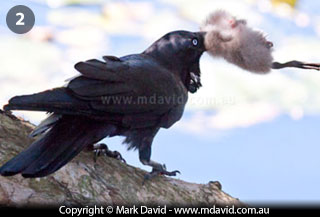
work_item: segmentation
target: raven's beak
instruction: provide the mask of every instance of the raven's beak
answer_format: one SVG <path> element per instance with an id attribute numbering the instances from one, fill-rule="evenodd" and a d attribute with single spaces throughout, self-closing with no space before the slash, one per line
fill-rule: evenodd
<path id="1" fill-rule="evenodd" d="M 205 37 L 207 33 L 208 32 L 202 31 L 198 32 L 195 32 L 196 35 L 198 35 L 199 43 L 199 50 L 200 48 L 203 52 L 207 50 L 205 46 Z"/>

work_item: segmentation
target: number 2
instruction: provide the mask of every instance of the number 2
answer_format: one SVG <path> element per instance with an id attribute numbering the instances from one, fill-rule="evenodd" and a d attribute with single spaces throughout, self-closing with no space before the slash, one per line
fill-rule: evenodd
<path id="1" fill-rule="evenodd" d="M 20 12 L 15 14 L 17 15 L 15 16 L 20 16 L 20 18 L 16 23 L 16 25 L 25 25 L 25 23 L 21 21 L 25 20 L 24 19 L 24 14 Z"/>

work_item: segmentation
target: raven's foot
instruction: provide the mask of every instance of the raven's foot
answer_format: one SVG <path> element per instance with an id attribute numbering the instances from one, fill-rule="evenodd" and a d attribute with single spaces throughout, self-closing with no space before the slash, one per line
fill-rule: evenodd
<path id="1" fill-rule="evenodd" d="M 113 151 L 109 150 L 107 145 L 103 143 L 98 143 L 100 144 L 96 144 L 93 146 L 94 158 L 94 162 L 96 162 L 97 158 L 101 155 L 103 155 L 109 157 L 114 158 L 123 162 L 126 163 L 126 162 L 118 151 Z"/>
<path id="2" fill-rule="evenodd" d="M 145 181 L 148 181 L 156 177 L 161 175 L 170 176 L 176 176 L 177 174 L 181 174 L 180 171 L 176 170 L 172 171 L 167 171 L 165 165 L 157 164 L 155 165 L 153 165 L 153 167 L 152 171 L 144 176 L 144 180 L 143 183 L 144 185 Z"/>

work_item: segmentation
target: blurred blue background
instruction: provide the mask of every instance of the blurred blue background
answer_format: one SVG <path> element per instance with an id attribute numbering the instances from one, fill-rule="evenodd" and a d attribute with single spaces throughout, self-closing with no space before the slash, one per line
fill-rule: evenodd
<path id="1" fill-rule="evenodd" d="M 152 158 L 167 165 L 168 170 L 179 170 L 183 173 L 176 177 L 191 182 L 204 183 L 217 180 L 221 182 L 224 191 L 246 202 L 253 203 L 265 202 L 274 203 L 320 203 L 320 197 L 320 160 L 319 156 L 320 150 L 320 74 L 316 71 L 306 71 L 294 69 L 275 71 L 267 75 L 256 75 L 242 70 L 220 59 L 214 59 L 204 54 L 201 60 L 201 66 L 203 86 L 196 95 L 191 95 L 183 119 L 169 130 L 161 130 L 154 140 Z M 212 0 L 159 0 L 155 1 L 139 0 L 134 1 L 90 0 L 35 0 L 31 1 L 3 0 L 0 4 L 0 93 L 0 105 L 5 104 L 12 96 L 37 92 L 65 84 L 64 80 L 77 74 L 72 65 L 79 61 L 109 55 L 122 56 L 128 54 L 141 52 L 154 41 L 169 31 L 181 29 L 198 32 L 199 25 L 205 18 L 207 14 L 216 9 L 225 9 L 237 16 L 248 20 L 248 24 L 264 31 L 274 44 L 274 56 L 277 61 L 285 61 L 295 59 L 315 62 L 320 61 L 320 26 L 320 1 L 304 0 L 228 0 L 224 1 Z M 34 11 L 36 19 L 35 27 L 26 35 L 15 35 L 6 26 L 5 15 L 11 7 L 20 4 L 26 5 Z M 149 170 L 140 164 L 137 152 L 127 152 L 125 146 L 120 145 L 122 138 L 112 138 L 105 141 L 112 149 L 120 151 L 129 164 Z M 39 123 L 47 114 L 37 112 L 14 112 L 35 124 Z"/>

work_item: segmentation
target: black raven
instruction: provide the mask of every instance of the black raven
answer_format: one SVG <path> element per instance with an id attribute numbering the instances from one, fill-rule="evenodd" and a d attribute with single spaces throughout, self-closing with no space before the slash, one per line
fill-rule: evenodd
<path id="1" fill-rule="evenodd" d="M 305 63 L 298 61 L 292 61 L 285 63 L 272 62 L 271 53 L 271 44 L 263 38 L 256 41 L 250 41 L 250 37 L 241 37 L 244 35 L 232 34 L 230 40 L 218 42 L 221 38 L 220 29 L 213 28 L 216 23 L 210 20 L 207 25 L 214 25 L 204 32 L 173 31 L 163 36 L 142 53 L 125 56 L 120 58 L 113 56 L 104 56 L 102 61 L 94 59 L 77 63 L 74 67 L 82 74 L 71 80 L 66 87 L 61 87 L 30 95 L 19 96 L 13 97 L 3 109 L 8 110 L 23 110 L 46 111 L 52 114 L 45 120 L 32 132 L 31 136 L 42 135 L 25 150 L 2 166 L 0 170 L 1 175 L 8 176 L 20 173 L 25 177 L 42 177 L 53 173 L 66 164 L 85 148 L 96 150 L 99 155 L 104 147 L 106 155 L 122 159 L 117 152 L 110 152 L 104 144 L 96 145 L 102 138 L 121 135 L 125 137 L 124 143 L 128 144 L 128 149 L 138 149 L 140 161 L 145 165 L 151 166 L 154 170 L 145 178 L 150 178 L 159 174 L 174 176 L 180 171 L 167 171 L 165 166 L 151 160 L 151 146 L 154 138 L 160 128 L 169 128 L 182 117 L 188 97 L 188 92 L 195 93 L 201 86 L 199 60 L 204 51 L 220 56 L 241 67 L 256 72 L 266 72 L 272 69 L 291 67 L 320 70 L 319 64 Z M 248 33 L 253 32 L 245 27 L 245 21 L 239 23 Z M 234 22 L 227 22 L 233 27 Z M 233 43 L 236 38 L 240 43 Z M 261 63 L 267 66 L 261 68 Z M 261 50 L 267 51 L 262 55 Z M 261 33 L 257 33 L 260 39 Z M 252 43 L 255 43 L 252 50 Z"/>
<path id="2" fill-rule="evenodd" d="M 103 138 L 120 135 L 125 137 L 124 143 L 128 144 L 128 149 L 138 149 L 140 161 L 145 165 L 150 165 L 153 169 L 151 175 L 160 174 L 175 176 L 178 171 L 167 172 L 165 166 L 151 160 L 151 146 L 154 138 L 160 128 L 169 128 L 181 118 L 188 96 L 188 91 L 194 93 L 201 86 L 200 77 L 199 59 L 205 50 L 203 32 L 174 31 L 163 36 L 142 53 L 125 56 L 120 58 L 113 56 L 104 56 L 102 61 L 95 59 L 77 63 L 74 67 L 82 74 L 71 80 L 66 87 L 57 88 L 34 94 L 14 97 L 4 106 L 5 110 L 21 110 L 46 111 L 52 114 L 45 120 L 32 132 L 31 136 L 42 135 L 25 150 L 2 166 L 0 170 L 0 175 L 9 176 L 21 173 L 23 177 L 42 177 L 53 173 L 66 164 L 84 149 L 93 146 Z"/>

